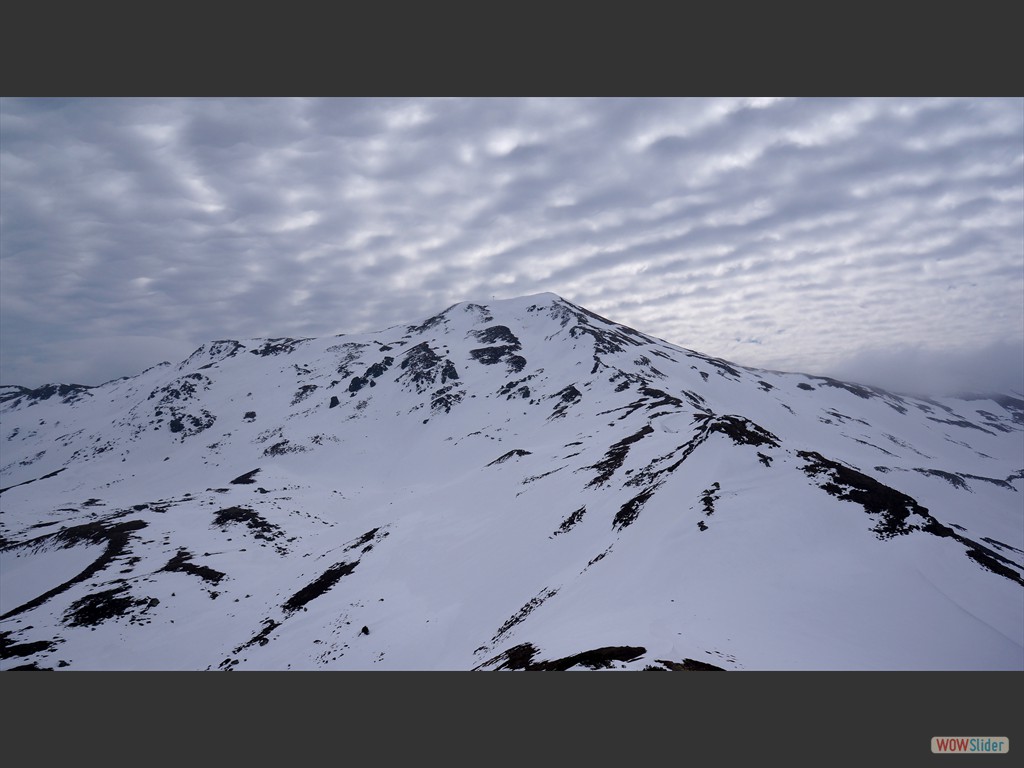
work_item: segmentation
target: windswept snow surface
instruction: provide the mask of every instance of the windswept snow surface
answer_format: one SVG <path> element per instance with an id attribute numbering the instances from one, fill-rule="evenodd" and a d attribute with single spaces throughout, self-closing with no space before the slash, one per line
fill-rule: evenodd
<path id="1" fill-rule="evenodd" d="M 334 338 L 221 340 L 202 345 L 189 359 L 99 386 L 0 387 L 0 667 L 91 670 L 344 669 L 358 670 L 583 669 L 874 670 L 1024 670 L 1024 401 L 1002 395 L 924 400 L 813 376 L 750 369 L 692 352 L 611 322 L 549 293 L 510 300 L 459 304 L 417 324 Z"/>

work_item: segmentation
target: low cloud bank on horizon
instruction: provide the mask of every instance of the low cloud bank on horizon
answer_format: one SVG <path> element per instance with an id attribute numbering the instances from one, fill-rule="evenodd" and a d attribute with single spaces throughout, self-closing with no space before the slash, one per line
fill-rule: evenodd
<path id="1" fill-rule="evenodd" d="M 94 384 L 182 358 L 207 339 L 318 335 L 375 330 L 423 318 L 453 303 L 551 291 L 600 314 L 682 346 L 751 366 L 841 377 L 907 391 L 1024 390 L 1024 99 L 1 99 L 0 113 L 0 383 L 33 386 L 58 380 Z"/>

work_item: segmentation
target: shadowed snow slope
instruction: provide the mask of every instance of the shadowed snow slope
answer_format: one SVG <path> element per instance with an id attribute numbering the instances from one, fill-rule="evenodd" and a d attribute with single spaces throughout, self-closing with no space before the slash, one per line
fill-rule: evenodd
<path id="1" fill-rule="evenodd" d="M 749 369 L 678 347 L 607 320 L 549 293 L 512 300 L 458 304 L 422 322 L 367 334 L 314 339 L 221 340 L 204 344 L 185 361 L 98 386 L 0 387 L 0 665 L 5 669 L 671 669 L 675 670 L 1024 669 L 1024 401 L 1004 396 L 923 400 L 820 377 Z"/>

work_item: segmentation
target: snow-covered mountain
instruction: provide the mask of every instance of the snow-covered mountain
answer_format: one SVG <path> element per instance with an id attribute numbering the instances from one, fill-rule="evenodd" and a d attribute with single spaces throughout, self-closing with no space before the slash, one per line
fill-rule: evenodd
<path id="1" fill-rule="evenodd" d="M 1006 396 L 918 399 L 821 377 L 750 369 L 693 352 L 614 323 L 549 293 L 509 300 L 458 304 L 419 324 L 333 338 L 229 340 L 206 343 L 185 360 L 93 388 L 71 385 L 0 388 L 0 666 L 5 669 L 340 669 L 379 670 L 564 669 L 1024 669 L 1024 401 Z"/>

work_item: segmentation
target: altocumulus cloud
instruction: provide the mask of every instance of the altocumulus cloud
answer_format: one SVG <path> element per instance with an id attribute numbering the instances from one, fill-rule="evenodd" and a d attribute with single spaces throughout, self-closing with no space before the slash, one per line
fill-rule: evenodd
<path id="1" fill-rule="evenodd" d="M 3 99 L 0 112 L 0 381 L 33 386 L 55 380 L 94 384 L 183 356 L 208 339 L 316 335 L 373 330 L 420 318 L 452 303 L 550 291 L 661 338 L 746 365 L 810 372 L 920 389 L 1024 389 L 1020 350 L 1024 344 L 1024 100 L 1019 99 Z"/>

